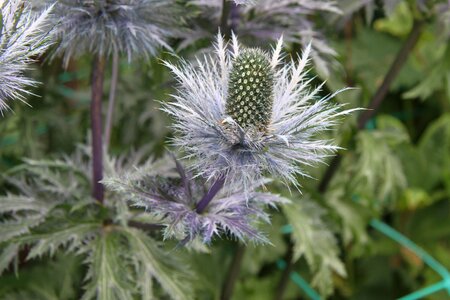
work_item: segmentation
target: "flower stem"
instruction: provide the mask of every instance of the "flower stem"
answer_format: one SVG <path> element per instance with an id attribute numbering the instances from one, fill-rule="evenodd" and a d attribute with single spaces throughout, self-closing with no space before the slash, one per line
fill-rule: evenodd
<path id="1" fill-rule="evenodd" d="M 116 49 L 113 54 L 112 67 L 112 71 L 111 84 L 109 94 L 107 117 L 105 125 L 105 148 L 108 149 L 110 142 L 111 133 L 112 129 L 112 122 L 115 104 L 116 93 L 117 87 L 119 68 L 119 55 Z"/>
<path id="2" fill-rule="evenodd" d="M 104 57 L 96 56 L 93 61 L 92 78 L 92 88 L 91 111 L 91 123 L 92 141 L 93 181 L 93 197 L 103 204 L 104 194 L 104 187 L 100 182 L 103 178 L 103 155 L 102 132 L 102 107 L 103 87 L 105 63 Z"/>
<path id="3" fill-rule="evenodd" d="M 423 28 L 423 21 L 415 20 L 412 28 L 408 36 L 403 45 L 397 54 L 388 71 L 385 76 L 381 85 L 377 90 L 368 106 L 368 110 L 361 114 L 358 120 L 357 130 L 362 130 L 370 119 L 375 114 L 388 93 L 390 87 L 400 72 L 406 62 L 409 55 L 417 43 Z M 323 194 L 325 193 L 333 177 L 339 168 L 342 156 L 338 154 L 332 159 L 318 187 L 318 191 Z M 286 260 L 288 264 L 283 273 L 278 286 L 276 299 L 282 299 L 287 284 L 284 282 L 289 280 L 289 275 L 293 265 L 292 261 Z M 291 252 L 294 244 L 291 244 L 286 255 L 287 258 L 290 250 Z"/>
<path id="4" fill-rule="evenodd" d="M 276 293 L 274 299 L 277 300 L 282 299 L 285 290 L 288 284 L 291 272 L 292 272 L 294 266 L 293 259 L 293 244 L 291 240 L 289 243 L 288 250 L 285 256 L 284 260 L 287 264 L 283 271 L 282 275 L 277 287 Z"/>
<path id="5" fill-rule="evenodd" d="M 225 176 L 220 176 L 214 183 L 209 190 L 200 201 L 197 205 L 196 208 L 196 212 L 200 214 L 201 213 L 205 210 L 207 206 L 213 199 L 223 186 L 225 182 Z"/>
<path id="6" fill-rule="evenodd" d="M 222 291 L 220 300 L 227 300 L 231 299 L 235 283 L 237 281 L 240 269 L 246 249 L 245 245 L 239 243 L 236 248 L 225 282 Z"/>

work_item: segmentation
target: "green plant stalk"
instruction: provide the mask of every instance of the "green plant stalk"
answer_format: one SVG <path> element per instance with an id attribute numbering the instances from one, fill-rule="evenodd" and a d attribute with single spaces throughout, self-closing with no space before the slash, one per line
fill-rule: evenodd
<path id="1" fill-rule="evenodd" d="M 96 56 L 93 61 L 92 78 L 92 88 L 91 111 L 91 123 L 92 145 L 92 181 L 93 190 L 92 194 L 95 199 L 101 203 L 103 203 L 104 197 L 104 187 L 100 182 L 103 178 L 103 153 L 102 130 L 102 108 L 103 88 L 104 78 L 105 62 L 104 58 L 100 56 Z"/>
<path id="2" fill-rule="evenodd" d="M 388 71 L 385 76 L 381 85 L 377 90 L 368 106 L 366 111 L 359 116 L 358 120 L 357 129 L 362 130 L 370 119 L 374 116 L 381 104 L 384 100 L 392 84 L 400 72 L 406 62 L 409 55 L 417 43 L 423 28 L 423 21 L 415 20 L 412 28 L 408 36 L 403 45 L 397 54 Z M 337 154 L 330 163 L 318 187 L 318 191 L 323 194 L 325 193 L 332 179 L 336 173 L 340 165 L 342 159 L 341 155 Z M 275 299 L 282 299 L 286 287 L 285 280 L 289 280 L 289 275 L 291 271 L 290 265 L 294 263 L 289 258 L 289 249 L 286 255 L 287 266 L 284 271 L 278 286 Z"/>

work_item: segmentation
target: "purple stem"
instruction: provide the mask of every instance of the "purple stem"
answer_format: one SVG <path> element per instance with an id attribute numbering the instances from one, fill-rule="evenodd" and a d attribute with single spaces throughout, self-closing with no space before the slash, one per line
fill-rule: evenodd
<path id="1" fill-rule="evenodd" d="M 92 78 L 92 89 L 91 112 L 92 149 L 93 173 L 93 197 L 103 204 L 104 192 L 104 187 L 100 182 L 103 178 L 103 154 L 102 131 L 102 108 L 103 86 L 105 64 L 105 60 L 100 56 L 96 56 L 93 63 Z"/>
<path id="2" fill-rule="evenodd" d="M 225 182 L 225 176 L 220 176 L 214 183 L 209 190 L 200 201 L 197 205 L 196 210 L 197 213 L 202 213 L 208 205 L 221 189 L 223 186 Z"/>

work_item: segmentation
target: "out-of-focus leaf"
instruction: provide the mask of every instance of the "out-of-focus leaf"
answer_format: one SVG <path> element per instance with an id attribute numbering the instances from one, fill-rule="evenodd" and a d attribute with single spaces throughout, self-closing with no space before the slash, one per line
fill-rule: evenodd
<path id="1" fill-rule="evenodd" d="M 15 274 L 7 274 L 0 278 L 0 299 L 15 299 L 19 300 L 24 299 L 48 300 L 52 299 L 57 300 L 71 300 L 76 299 L 79 291 L 78 288 L 81 284 L 82 279 L 81 272 L 81 262 L 80 258 L 72 255 L 62 255 L 58 254 L 53 260 L 44 260 L 41 264 L 32 266 L 21 270 L 19 276 Z"/>
<path id="2" fill-rule="evenodd" d="M 404 190 L 403 194 L 400 198 L 397 204 L 397 208 L 400 210 L 414 210 L 419 208 L 425 206 L 429 205 L 432 201 L 432 199 L 428 194 L 427 192 L 421 189 L 413 188 L 409 188 Z"/>
<path id="3" fill-rule="evenodd" d="M 399 195 L 401 190 L 406 187 L 407 183 L 400 159 L 395 151 L 397 146 L 408 141 L 409 137 L 403 125 L 392 117 L 386 116 L 382 116 L 377 119 L 378 129 L 371 131 L 361 131 L 357 136 L 356 161 L 350 159 L 348 162 L 353 170 L 354 175 L 351 181 L 351 186 L 354 193 L 375 208 L 381 206 L 388 200 L 395 201 Z"/>
<path id="4" fill-rule="evenodd" d="M 339 258 L 339 249 L 333 233 L 328 227 L 324 220 L 326 215 L 325 209 L 307 197 L 303 197 L 297 201 L 293 201 L 293 204 L 283 206 L 283 211 L 286 216 L 289 223 L 292 227 L 292 236 L 294 243 L 294 259 L 296 260 L 304 256 L 314 275 L 312 281 L 312 285 L 318 288 L 322 295 L 330 295 L 333 290 L 333 274 L 335 273 L 343 277 L 347 275 L 343 264 Z"/>
<path id="5" fill-rule="evenodd" d="M 450 193 L 450 115 L 447 114 L 442 116 L 431 124 L 424 133 L 419 142 L 419 150 L 426 159 L 428 165 L 428 169 L 430 173 L 440 174 L 441 179 Z"/>
<path id="6" fill-rule="evenodd" d="M 341 225 L 341 229 L 343 240 L 345 245 L 349 245 L 351 243 L 355 246 L 360 247 L 365 245 L 369 240 L 366 229 L 369 221 L 370 215 L 366 208 L 355 202 L 350 198 L 349 198 L 340 190 L 332 190 L 326 194 L 326 203 L 330 208 L 338 217 L 338 221 Z"/>
<path id="7" fill-rule="evenodd" d="M 412 27 L 413 23 L 413 15 L 407 2 L 402 0 L 396 7 L 393 13 L 388 16 L 387 18 L 383 19 L 376 20 L 374 24 L 375 29 L 382 31 L 387 32 L 395 36 L 406 36 L 410 31 Z"/>
<path id="8" fill-rule="evenodd" d="M 429 98 L 433 93 L 440 91 L 444 91 L 450 99 L 450 46 L 447 46 L 447 50 L 441 59 L 440 57 L 437 62 L 433 65 L 417 86 L 404 93 L 403 97 L 407 99 L 418 98 L 425 100 Z"/>

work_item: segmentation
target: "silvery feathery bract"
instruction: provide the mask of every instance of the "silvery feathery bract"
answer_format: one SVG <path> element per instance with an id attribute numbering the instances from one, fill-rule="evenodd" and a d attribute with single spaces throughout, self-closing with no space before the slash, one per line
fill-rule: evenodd
<path id="1" fill-rule="evenodd" d="M 59 0 L 55 6 L 52 22 L 55 26 L 55 37 L 60 42 L 55 54 L 64 53 L 66 63 L 70 57 L 86 53 L 91 53 L 108 56 L 115 51 L 126 54 L 130 60 L 133 55 L 154 55 L 160 46 L 170 49 L 166 39 L 176 36 L 178 32 L 179 11 L 175 0 Z M 44 2 L 54 2 L 47 0 L 40 0 Z"/>
<path id="2" fill-rule="evenodd" d="M 247 188 L 262 177 L 265 172 L 280 178 L 287 183 L 297 183 L 297 175 L 308 176 L 303 167 L 320 163 L 331 153 L 339 149 L 329 141 L 317 138 L 318 134 L 330 129 L 338 123 L 339 118 L 354 110 L 343 110 L 341 105 L 329 101 L 335 94 L 322 99 L 318 96 L 323 84 L 313 89 L 305 69 L 308 63 L 311 47 L 307 47 L 298 63 L 282 63 L 282 38 L 270 55 L 258 49 L 242 48 L 234 35 L 230 51 L 219 33 L 216 48 L 216 56 L 198 60 L 195 65 L 184 61 L 178 66 L 165 62 L 177 78 L 179 85 L 177 94 L 172 96 L 174 100 L 166 105 L 164 110 L 174 117 L 175 121 L 173 126 L 176 136 L 172 143 L 187 153 L 187 158 L 191 158 L 196 172 L 208 178 L 218 178 L 225 176 L 228 181 L 238 182 Z"/>
<path id="3" fill-rule="evenodd" d="M 0 0 L 1 13 L 0 26 L 0 112 L 9 107 L 6 101 L 14 99 L 24 100 L 23 94 L 26 93 L 25 87 L 36 83 L 23 75 L 24 71 L 28 69 L 30 63 L 33 62 L 33 58 L 42 53 L 48 46 L 47 36 L 44 28 L 47 23 L 50 8 L 45 9 L 38 17 L 32 14 L 30 6 L 27 1 L 17 0 Z"/>
<path id="4" fill-rule="evenodd" d="M 287 200 L 275 194 L 254 191 L 261 185 L 262 181 L 253 184 L 251 193 L 245 193 L 242 187 L 226 185 L 222 188 L 223 184 L 220 180 L 210 185 L 201 177 L 194 178 L 177 160 L 173 163 L 164 159 L 145 168 L 138 169 L 118 177 L 110 177 L 103 181 L 108 189 L 119 193 L 133 206 L 145 208 L 147 214 L 162 227 L 165 238 L 174 238 L 180 240 L 182 244 L 193 241 L 198 238 L 204 243 L 209 244 L 213 238 L 228 234 L 242 241 L 250 240 L 256 242 L 268 243 L 267 237 L 258 230 L 256 226 L 260 222 L 270 223 L 269 215 L 263 210 L 267 207 L 273 207 L 277 204 L 289 202 Z M 205 198 L 209 198 L 208 205 L 200 209 L 199 205 Z"/>

